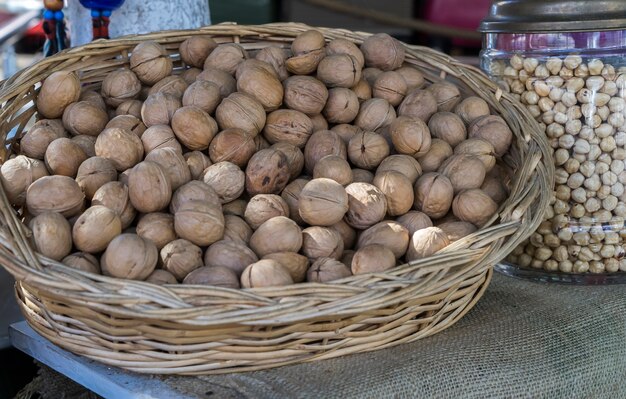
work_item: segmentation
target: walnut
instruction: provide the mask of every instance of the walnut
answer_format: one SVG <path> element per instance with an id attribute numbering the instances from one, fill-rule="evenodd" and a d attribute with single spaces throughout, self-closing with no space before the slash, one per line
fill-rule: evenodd
<path id="1" fill-rule="evenodd" d="M 461 99 L 461 94 L 457 86 L 451 83 L 443 81 L 435 82 L 425 89 L 432 93 L 436 100 L 437 104 L 437 110 L 440 112 L 446 112 L 453 111 L 454 109 Z"/>
<path id="2" fill-rule="evenodd" d="M 372 88 L 372 93 L 374 97 L 386 99 L 392 106 L 398 106 L 402 101 L 407 93 L 407 83 L 400 73 L 393 71 L 388 71 L 380 74 L 375 81 Z"/>
<path id="3" fill-rule="evenodd" d="M 433 226 L 431 219 L 425 213 L 418 211 L 410 211 L 405 214 L 397 218 L 395 221 L 405 227 L 408 231 L 411 237 L 415 231 L 425 228 Z"/>
<path id="4" fill-rule="evenodd" d="M 217 134 L 210 143 L 209 148 L 209 154 L 212 162 L 217 163 L 223 161 L 228 161 L 233 163 L 241 168 L 245 167 L 249 160 L 256 151 L 256 146 L 253 136 L 244 130 L 237 128 L 229 128 Z"/>
<path id="5" fill-rule="evenodd" d="M 101 93 L 107 105 L 116 107 L 128 100 L 136 99 L 139 95 L 142 87 L 138 77 L 133 71 L 123 68 L 110 73 L 103 79 Z"/>
<path id="6" fill-rule="evenodd" d="M 277 143 L 282 142 L 291 144 L 302 149 L 313 132 L 313 125 L 311 119 L 306 115 L 300 111 L 287 109 L 279 109 L 268 114 L 266 124 L 263 130 L 263 134 L 270 143 Z"/>
<path id="7" fill-rule="evenodd" d="M 174 216 L 168 213 L 154 212 L 143 215 L 137 224 L 136 232 L 140 237 L 151 240 L 156 246 L 159 251 L 169 243 L 177 239 L 177 237 L 174 226 Z"/>
<path id="8" fill-rule="evenodd" d="M 354 124 L 367 131 L 374 131 L 380 128 L 391 124 L 396 118 L 396 112 L 392 105 L 387 100 L 379 98 L 372 98 L 372 99 L 364 101 L 354 121 Z"/>
<path id="9" fill-rule="evenodd" d="M 457 115 L 451 112 L 437 112 L 429 120 L 428 125 L 431 134 L 433 138 L 438 138 L 445 141 L 453 148 L 462 142 L 467 138 L 467 132 L 466 127 L 462 119 Z"/>
<path id="10" fill-rule="evenodd" d="M 70 253 L 72 246 L 72 238 L 70 225 L 66 219 L 60 213 L 54 212 L 45 212 L 36 216 L 30 221 L 29 226 L 32 232 L 32 238 L 36 251 L 49 258 L 59 261 Z"/>
<path id="11" fill-rule="evenodd" d="M 280 193 L 289 181 L 290 173 L 287 157 L 284 153 L 278 150 L 269 148 L 259 151 L 252 156 L 246 168 L 245 175 L 245 187 L 246 191 L 249 195 L 264 194 L 276 194 Z"/>
<path id="12" fill-rule="evenodd" d="M 469 190 L 465 190 L 456 195 L 452 204 L 452 208 L 454 215 L 463 221 L 470 222 L 476 226 L 481 227 L 491 219 L 498 209 L 498 205 L 485 193 L 479 189 L 471 189 Z"/>
<path id="13" fill-rule="evenodd" d="M 306 278 L 308 282 L 321 283 L 325 283 L 349 277 L 352 275 L 350 268 L 341 262 L 333 258 L 321 257 L 315 260 L 315 261 L 307 271 Z"/>
<path id="14" fill-rule="evenodd" d="M 409 242 L 409 232 L 407 228 L 397 222 L 391 221 L 384 221 L 376 224 L 363 231 L 360 235 L 356 246 L 357 250 L 364 247 L 375 244 L 381 245 L 391 250 L 394 255 L 397 259 L 401 258 L 406 252 Z"/>
<path id="15" fill-rule="evenodd" d="M 234 43 L 230 43 L 226 44 L 221 44 L 210 53 L 205 60 L 204 67 L 205 71 L 209 67 L 213 67 L 228 73 L 234 75 L 240 63 L 248 59 L 248 55 L 245 49 L 241 45 Z"/>
<path id="16" fill-rule="evenodd" d="M 201 35 L 203 36 L 193 36 L 183 41 L 180 46 L 179 49 L 182 61 L 188 65 L 199 68 L 203 67 L 206 59 L 213 50 L 219 46 L 210 36 Z"/>
<path id="17" fill-rule="evenodd" d="M 351 226 L 358 229 L 365 229 L 382 220 L 387 212 L 387 203 L 384 193 L 375 186 L 367 183 L 352 183 L 345 188 L 348 195 L 348 210 L 346 214 L 345 221 Z"/>
<path id="18" fill-rule="evenodd" d="M 294 252 L 279 252 L 266 255 L 263 259 L 270 259 L 277 262 L 287 270 L 295 283 L 303 282 L 305 280 L 309 266 L 309 261 L 307 257 Z"/>
<path id="19" fill-rule="evenodd" d="M 254 135 L 258 134 L 262 130 L 266 123 L 266 114 L 262 104 L 253 97 L 243 93 L 236 92 L 223 99 L 216 110 L 215 117 L 219 125 L 222 129 L 233 128 L 240 128 Z"/>
<path id="20" fill-rule="evenodd" d="M 141 82 L 147 85 L 152 85 L 171 74 L 173 67 L 173 62 L 169 57 L 165 48 L 156 42 L 152 41 L 143 41 L 134 48 L 130 57 L 130 68 L 137 76 Z"/>
<path id="21" fill-rule="evenodd" d="M 328 178 L 333 180 L 343 186 L 345 186 L 352 183 L 352 170 L 349 163 L 344 159 L 335 155 L 328 155 L 318 161 L 315 165 L 313 172 L 313 179 L 322 178 Z"/>
<path id="22" fill-rule="evenodd" d="M 55 176 L 44 176 L 34 181 L 28 188 L 26 195 L 26 204 L 29 214 L 36 216 L 45 212 L 58 212 L 67 217 L 71 217 L 77 215 L 83 210 L 85 197 L 77 182 L 72 178 L 65 176 L 53 175 Z"/>
<path id="23" fill-rule="evenodd" d="M 62 119 L 65 127 L 71 134 L 76 135 L 84 134 L 93 136 L 97 136 L 105 127 L 109 119 L 107 112 L 87 101 L 80 101 L 75 103 L 70 104 L 65 108 Z"/>
<path id="24" fill-rule="evenodd" d="M 164 270 L 166 270 L 173 274 L 179 281 L 183 280 L 189 273 L 198 268 L 203 266 L 202 253 L 201 248 L 186 240 L 182 239 L 177 239 L 165 245 L 160 251 L 160 259 Z"/>
<path id="25" fill-rule="evenodd" d="M 64 128 L 60 120 L 41 119 L 32 126 L 24 135 L 20 141 L 20 152 L 30 158 L 43 160 L 46 150 L 51 142 L 62 137 L 67 137 L 67 133 Z"/>
<path id="26" fill-rule="evenodd" d="M 474 96 L 470 96 L 461 101 L 454 109 L 454 112 L 462 118 L 465 124 L 469 124 L 477 118 L 482 116 L 486 116 L 490 114 L 489 106 L 486 101 L 481 98 Z"/>
<path id="27" fill-rule="evenodd" d="M 415 184 L 415 209 L 423 212 L 431 218 L 435 219 L 440 218 L 446 215 L 452 203 L 454 192 L 453 186 L 449 179 L 444 175 L 434 172 L 429 172 L 420 177 Z"/>
<path id="28" fill-rule="evenodd" d="M 206 285 L 224 288 L 236 289 L 240 288 L 240 284 L 239 279 L 233 271 L 224 267 L 218 267 L 206 266 L 196 269 L 187 275 L 183 281 L 183 284 Z"/>
<path id="29" fill-rule="evenodd" d="M 325 178 L 316 178 L 307 183 L 302 189 L 298 198 L 298 213 L 302 220 L 311 225 L 326 226 L 330 226 L 340 221 L 346 213 L 348 209 L 348 197 L 343 186 L 333 180 Z"/>
<path id="30" fill-rule="evenodd" d="M 399 172 L 391 170 L 383 172 L 377 172 L 372 183 L 384 193 L 387 201 L 387 213 L 391 216 L 396 216 L 404 214 L 410 210 L 414 202 L 414 192 L 412 183 L 406 176 Z"/>
<path id="31" fill-rule="evenodd" d="M 189 201 L 184 208 L 178 210 L 174 216 L 174 223 L 176 234 L 180 237 L 185 239 L 199 246 L 207 246 L 223 238 L 224 230 L 224 218 L 220 204 L 207 203 L 199 201 Z"/>
<path id="32" fill-rule="evenodd" d="M 179 141 L 186 147 L 191 150 L 203 150 L 208 148 L 209 144 L 217 132 L 218 128 L 216 121 L 207 113 L 201 109 L 195 106 L 186 106 L 176 110 L 171 119 L 171 127 Z"/>
<path id="33" fill-rule="evenodd" d="M 40 88 L 35 103 L 38 113 L 45 118 L 53 119 L 61 117 L 66 107 L 72 103 L 78 101 L 80 94 L 80 81 L 76 73 L 62 70 L 51 74 L 45 79 Z"/>
<path id="34" fill-rule="evenodd" d="M 329 87 L 341 87 L 348 88 L 352 87 L 360 81 L 361 77 L 361 67 L 356 59 L 350 55 L 346 54 L 337 54 L 333 55 L 328 55 L 319 62 L 317 69 L 317 78 L 323 82 Z"/>
<path id="35" fill-rule="evenodd" d="M 399 153 L 417 157 L 424 155 L 430 150 L 431 140 L 430 132 L 427 125 L 421 120 L 404 116 L 400 116 L 390 125 L 390 134 L 394 147 Z"/>
<path id="36" fill-rule="evenodd" d="M 114 238 L 108 246 L 101 259 L 102 274 L 119 278 L 135 280 L 144 280 L 153 272 L 156 266 L 158 258 L 158 250 L 152 241 L 144 239 L 134 234 L 122 234 Z"/>
<path id="37" fill-rule="evenodd" d="M 116 181 L 106 183 L 99 188 L 94 194 L 91 202 L 92 206 L 101 205 L 113 210 L 120 218 L 123 230 L 129 227 L 133 221 L 136 215 L 136 211 L 130 201 L 129 194 L 129 190 L 127 184 Z"/>
<path id="38" fill-rule="evenodd" d="M 214 112 L 222 100 L 219 87 L 215 83 L 207 81 L 199 80 L 189 85 L 182 95 L 182 106 L 195 106 L 210 114 Z"/>
<path id="39" fill-rule="evenodd" d="M 243 171 L 238 166 L 231 162 L 223 161 L 212 165 L 205 170 L 203 178 L 204 183 L 210 186 L 217 194 L 221 203 L 228 203 L 238 198 L 243 193 L 245 185 L 246 177 Z"/>
<path id="40" fill-rule="evenodd" d="M 145 153 L 148 154 L 155 150 L 165 148 L 170 148 L 182 154 L 183 150 L 172 129 L 167 125 L 155 125 L 146 129 L 141 138 L 142 145 Z"/>
<path id="41" fill-rule="evenodd" d="M 324 107 L 328 98 L 329 94 L 328 90 L 325 85 L 321 81 L 310 76 L 291 76 L 283 81 L 284 91 L 284 103 L 288 108 L 299 111 L 305 114 L 319 114 Z"/>
<path id="42" fill-rule="evenodd" d="M 305 165 L 305 169 L 309 175 L 313 175 L 313 170 L 315 165 L 319 160 L 328 155 L 337 155 L 347 160 L 347 152 L 345 143 L 343 141 L 335 132 L 327 130 L 321 130 L 312 134 L 309 139 L 304 148 Z"/>
<path id="43" fill-rule="evenodd" d="M 328 90 L 328 98 L 323 109 L 323 114 L 330 123 L 345 124 L 352 122 L 356 117 L 359 111 L 359 99 L 354 91 L 346 88 L 338 87 Z"/>
<path id="44" fill-rule="evenodd" d="M 264 259 L 252 264 L 245 269 L 241 276 L 241 286 L 245 288 L 254 288 L 269 287 L 284 286 L 293 284 L 293 280 L 287 270 L 276 261 L 271 259 Z"/>
<path id="45" fill-rule="evenodd" d="M 191 180 L 191 174 L 186 162 L 182 155 L 176 149 L 170 148 L 161 148 L 151 151 L 145 158 L 146 161 L 151 161 L 159 164 L 168 176 L 171 186 L 172 192 Z"/>
<path id="46" fill-rule="evenodd" d="M 229 73 L 219 69 L 211 67 L 206 67 L 203 71 L 196 76 L 196 81 L 203 81 L 212 83 L 218 86 L 221 98 L 225 98 L 229 96 L 233 93 L 237 91 L 237 83 L 234 77 Z"/>
<path id="47" fill-rule="evenodd" d="M 279 195 L 273 194 L 258 194 L 251 198 L 246 207 L 244 215 L 246 221 L 253 229 L 257 229 L 262 224 L 273 217 L 280 216 L 284 216 L 289 217 L 289 205 Z"/>
<path id="48" fill-rule="evenodd" d="M 396 266 L 396 258 L 391 250 L 383 245 L 375 244 L 371 244 L 358 249 L 355 253 L 352 260 L 351 270 L 354 275 L 372 273 L 383 272 Z"/>
<path id="49" fill-rule="evenodd" d="M 277 216 L 266 221 L 253 233 L 250 239 L 250 247 L 260 258 L 272 253 L 281 252 L 299 252 L 302 246 L 302 236 L 300 227 L 295 222 L 284 216 Z"/>
<path id="50" fill-rule="evenodd" d="M 450 156 L 439 168 L 438 172 L 449 178 L 454 190 L 455 194 L 463 190 L 468 189 L 479 188 L 483 183 L 486 173 L 486 169 L 484 164 L 477 156 L 462 154 Z"/>
<path id="51" fill-rule="evenodd" d="M 425 122 L 428 122 L 431 116 L 437 112 L 437 101 L 433 94 L 429 91 L 420 89 L 416 89 L 409 92 L 401 103 L 398 108 L 398 116 L 406 116 L 421 120 Z"/>
<path id="52" fill-rule="evenodd" d="M 411 262 L 412 261 L 428 257 L 436 253 L 450 244 L 450 242 L 445 232 L 438 227 L 428 227 L 416 231 L 412 236 L 408 248 L 406 256 L 407 261 Z"/>
<path id="53" fill-rule="evenodd" d="M 394 70 L 401 66 L 405 58 L 405 53 L 404 46 L 397 40 L 385 33 L 380 33 L 368 37 L 362 43 L 360 48 L 364 56 L 365 66 L 378 68 L 384 71 Z"/>
<path id="54" fill-rule="evenodd" d="M 32 183 L 45 176 L 48 176 L 48 172 L 44 162 L 21 155 L 18 155 L 17 157 L 10 159 L 3 163 L 0 169 L 0 178 L 2 182 L 2 186 L 10 203 L 19 206 L 23 205 L 26 200 L 27 190 Z"/>
<path id="55" fill-rule="evenodd" d="M 130 200 L 134 208 L 140 212 L 146 213 L 159 211 L 167 207 L 171 199 L 172 189 L 170 179 L 162 166 L 155 162 L 147 161 L 143 161 L 136 165 L 130 173 L 128 185 Z"/>
<path id="56" fill-rule="evenodd" d="M 87 209 L 83 214 L 79 216 L 74 225 L 72 231 L 73 242 L 77 249 L 84 252 L 91 253 L 97 253 L 105 250 L 111 241 L 117 236 L 122 233 L 122 226 L 120 218 L 115 211 L 104 206 L 98 205 L 94 205 Z"/>
<path id="57" fill-rule="evenodd" d="M 302 231 L 303 244 L 302 245 L 302 253 L 310 259 L 314 260 L 321 257 L 327 257 L 339 260 L 343 253 L 344 245 L 342 237 L 340 233 L 329 227 L 313 226 L 307 228 Z"/>

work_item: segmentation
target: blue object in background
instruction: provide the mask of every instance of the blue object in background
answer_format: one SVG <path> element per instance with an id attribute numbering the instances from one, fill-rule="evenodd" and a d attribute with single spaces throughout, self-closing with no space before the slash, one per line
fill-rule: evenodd
<path id="1" fill-rule="evenodd" d="M 114 10 L 120 7 L 124 2 L 124 0 L 79 0 L 81 4 L 85 7 L 90 9 L 109 10 Z"/>
<path id="2" fill-rule="evenodd" d="M 91 10 L 92 23 L 93 29 L 93 40 L 100 39 L 109 39 L 109 31 L 108 31 L 110 19 L 112 11 L 120 7 L 124 2 L 124 0 L 79 0 L 83 6 Z"/>

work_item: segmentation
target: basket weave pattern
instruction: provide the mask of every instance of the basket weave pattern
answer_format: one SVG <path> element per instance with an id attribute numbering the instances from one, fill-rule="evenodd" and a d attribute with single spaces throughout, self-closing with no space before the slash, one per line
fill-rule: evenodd
<path id="1" fill-rule="evenodd" d="M 26 319 L 36 331 L 61 347 L 107 364 L 145 373 L 172 374 L 203 374 L 255 370 L 379 349 L 426 337 L 450 326 L 473 307 L 489 283 L 492 265 L 503 258 L 538 226 L 550 198 L 554 173 L 548 143 L 525 108 L 506 94 L 478 70 L 428 48 L 406 46 L 406 61 L 420 69 L 430 82 L 446 78 L 481 97 L 506 120 L 515 136 L 512 152 L 504 160 L 516 170 L 509 197 L 489 223 L 477 232 L 452 244 L 434 256 L 395 268 L 383 273 L 355 276 L 327 284 L 306 283 L 276 288 L 236 290 L 197 286 L 162 286 L 101 276 L 75 270 L 35 253 L 29 244 L 28 232 L 2 190 L 0 196 L 0 263 L 17 278 L 16 295 Z M 0 128 L 5 144 L 0 155 L 3 161 L 20 150 L 11 131 L 19 138 L 26 124 L 36 114 L 32 102 L 43 79 L 56 70 L 78 71 L 84 84 L 99 84 L 108 73 L 129 63 L 129 51 L 142 40 L 154 40 L 164 45 L 173 56 L 176 66 L 182 66 L 177 51 L 179 44 L 192 35 L 212 35 L 217 42 L 237 42 L 250 51 L 270 45 L 288 46 L 297 34 L 311 28 L 297 24 L 275 24 L 259 26 L 241 26 L 225 24 L 192 31 L 170 31 L 96 42 L 69 50 L 41 61 L 2 83 L 0 90 Z M 328 40 L 341 37 L 360 44 L 369 34 L 335 29 L 319 28 Z"/>

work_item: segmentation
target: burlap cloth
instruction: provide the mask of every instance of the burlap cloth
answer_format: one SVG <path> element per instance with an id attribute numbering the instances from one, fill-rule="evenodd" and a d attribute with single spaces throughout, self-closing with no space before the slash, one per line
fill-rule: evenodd
<path id="1" fill-rule="evenodd" d="M 167 377 L 163 380 L 183 393 L 204 398 L 384 398 L 389 397 L 452 398 L 626 398 L 626 286 L 583 287 L 539 284 L 515 279 L 496 274 L 489 288 L 477 306 L 455 325 L 443 332 L 422 340 L 375 352 L 251 373 L 201 377 Z"/>

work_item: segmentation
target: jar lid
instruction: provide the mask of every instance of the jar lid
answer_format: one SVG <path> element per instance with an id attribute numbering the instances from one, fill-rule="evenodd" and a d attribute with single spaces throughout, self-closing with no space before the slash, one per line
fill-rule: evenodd
<path id="1" fill-rule="evenodd" d="M 494 0 L 488 15 L 481 23 L 478 31 L 485 32 L 505 32 L 509 33 L 530 32 L 570 32 L 616 30 L 626 29 L 626 1 L 622 0 L 517 0 Z"/>

